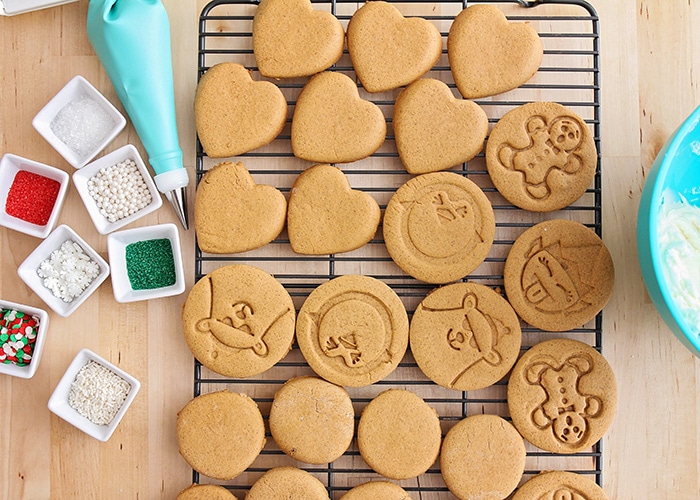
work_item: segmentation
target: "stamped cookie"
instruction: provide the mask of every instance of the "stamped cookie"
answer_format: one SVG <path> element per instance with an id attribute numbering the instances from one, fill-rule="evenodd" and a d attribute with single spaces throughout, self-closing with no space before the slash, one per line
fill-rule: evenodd
<path id="1" fill-rule="evenodd" d="M 237 156 L 272 142 L 284 127 L 287 115 L 287 103 L 280 89 L 271 82 L 253 80 L 248 70 L 240 64 L 226 62 L 212 66 L 201 78 L 197 86 L 194 101 L 195 120 L 198 137 L 207 156 L 214 158 Z"/>
<path id="2" fill-rule="evenodd" d="M 254 55 L 261 75 L 273 78 L 293 78 L 313 75 L 330 67 L 341 57 L 344 48 L 345 34 L 340 22 L 332 13 L 313 9 L 310 0 L 261 0 L 255 12 L 252 33 Z"/>
<path id="3" fill-rule="evenodd" d="M 475 283 L 455 283 L 433 290 L 416 308 L 410 324 L 410 344 L 413 355 L 419 367 L 431 380 L 446 388 L 463 391 L 480 389 L 492 385 L 504 377 L 515 363 L 520 352 L 521 334 L 519 318 L 505 299 L 491 288 Z"/>
<path id="4" fill-rule="evenodd" d="M 296 329 L 297 342 L 304 357 L 314 372 L 329 381 L 342 386 L 362 387 L 383 379 L 393 371 L 404 356 L 407 347 L 409 325 L 406 310 L 400 299 L 390 287 L 377 279 L 361 275 L 347 275 L 332 279 L 316 288 L 306 299 L 299 312 Z"/>
<path id="5" fill-rule="evenodd" d="M 508 112 L 496 124 L 490 134 L 486 150 L 487 169 L 494 185 L 503 196 L 514 205 L 527 210 L 539 212 L 553 211 L 568 206 L 582 196 L 593 181 L 597 166 L 597 152 L 593 136 L 585 122 L 572 111 L 559 104 L 550 102 L 534 102 L 523 105 Z"/>
<path id="6" fill-rule="evenodd" d="M 472 181 L 458 174 L 449 172 L 435 172 L 413 178 L 400 187 L 389 201 L 385 211 L 383 226 L 383 233 L 388 252 L 394 261 L 401 269 L 415 278 L 431 283 L 447 283 L 462 278 L 479 266 L 486 257 L 492 245 L 495 232 L 495 219 L 492 206 L 483 191 Z"/>
<path id="7" fill-rule="evenodd" d="M 509 408 L 513 423 L 523 436 L 532 444 L 544 450 L 554 453 L 573 453 L 588 449 L 602 437 L 612 422 L 617 407 L 617 388 L 614 374 L 609 364 L 599 352 L 590 346 L 579 341 L 568 339 L 554 339 L 539 343 L 526 352 L 515 365 L 509 379 L 507 395 Z"/>
<path id="8" fill-rule="evenodd" d="M 386 134 L 386 121 L 380 108 L 373 103 L 361 98 L 355 82 L 346 75 L 336 72 L 323 72 L 313 77 L 303 88 L 298 98 L 293 115 L 291 130 L 291 144 L 294 155 L 299 158 L 318 163 L 347 163 L 367 157 L 374 153 L 384 142 Z"/>
<path id="9" fill-rule="evenodd" d="M 463 97 L 470 99 L 496 95 L 513 89 L 528 81 L 537 71 L 541 63 L 543 55 L 543 46 L 536 30 L 528 24 L 524 23 L 509 22 L 501 10 L 492 5 L 481 4 L 468 7 L 456 16 L 450 28 L 447 41 L 448 58 L 455 83 Z"/>
<path id="10" fill-rule="evenodd" d="M 528 229 L 517 238 L 509 251 L 504 268 L 504 284 L 507 298 L 520 317 L 532 326 L 549 331 L 567 331 L 581 326 L 594 318 L 603 308 L 611 297 L 614 284 L 614 268 L 611 255 L 601 239 L 589 228 L 578 222 L 554 219 L 540 223 Z"/>
<path id="11" fill-rule="evenodd" d="M 398 154 L 407 171 L 412 174 L 420 174 L 444 170 L 470 160 L 482 150 L 488 130 L 488 118 L 483 109 L 473 101 L 456 98 L 446 84 L 436 79 L 423 78 L 411 84 L 400 93 L 395 103 L 393 115 L 393 126 Z"/>
<path id="12" fill-rule="evenodd" d="M 197 187 L 194 211 L 195 228 L 199 247 L 203 252 L 221 254 L 242 252 L 261 247 L 275 239 L 283 230 L 286 218 L 287 201 L 284 195 L 273 186 L 256 184 L 249 172 L 242 163 L 223 162 L 208 170 L 202 177 Z"/>
<path id="13" fill-rule="evenodd" d="M 192 288 L 183 307 L 182 318 L 185 340 L 193 355 L 206 367 L 222 375 L 230 377 L 250 377 L 261 373 L 270 368 L 284 357 L 291 350 L 295 325 L 295 309 L 291 297 L 281 284 L 271 275 L 259 269 L 246 265 L 238 264 L 221 267 L 201 278 Z"/>
<path id="14" fill-rule="evenodd" d="M 354 435 L 354 410 L 350 396 L 344 388 L 316 377 L 303 376 L 288 380 L 276 393 L 270 410 L 269 423 L 272 436 L 282 451 L 294 459 L 311 464 L 329 463 L 340 457 L 348 448 Z"/>
<path id="15" fill-rule="evenodd" d="M 194 484 L 179 493 L 176 500 L 237 500 L 236 496 L 232 494 L 229 490 L 222 486 L 210 484 Z"/>
<path id="16" fill-rule="evenodd" d="M 394 483 L 386 481 L 373 481 L 361 484 L 351 489 L 340 498 L 340 500 L 374 500 L 378 499 L 387 500 L 411 500 L 409 494 L 402 488 Z"/>
<path id="17" fill-rule="evenodd" d="M 496 415 L 478 414 L 464 419 L 452 427 L 446 435 L 441 449 L 440 462 L 442 476 L 448 488 L 457 498 L 464 500 L 477 498 L 504 499 L 516 488 L 524 471 L 526 456 L 526 450 L 524 442 L 517 430 L 504 419 Z"/>
<path id="18" fill-rule="evenodd" d="M 381 218 L 380 207 L 371 195 L 351 188 L 347 178 L 339 168 L 326 164 L 318 164 L 309 168 L 299 175 L 290 192 L 287 227 L 290 244 L 293 251 L 300 254 L 319 255 L 347 252 L 361 247 L 374 237 Z"/>
<path id="19" fill-rule="evenodd" d="M 441 441 L 441 429 L 438 413 L 421 398 L 411 391 L 400 389 L 390 389 L 379 394 L 364 408 L 358 425 L 357 440 L 360 453 L 365 462 L 374 470 L 385 477 L 398 480 L 412 478 L 424 473 L 434 464 L 440 451 Z"/>
<path id="20" fill-rule="evenodd" d="M 263 419 L 256 403 L 248 396 L 224 390 L 217 392 L 201 395 L 191 400 L 177 413 L 177 437 L 180 453 L 190 466 L 200 473 L 213 478 L 224 480 L 232 479 L 242 473 L 257 458 L 265 443 L 265 431 Z"/>
<path id="21" fill-rule="evenodd" d="M 564 471 L 548 471 L 539 474 L 520 486 L 513 496 L 511 500 L 529 500 L 533 499 L 550 500 L 568 499 L 573 500 L 608 500 L 607 495 L 594 481 L 580 474 Z"/>
<path id="22" fill-rule="evenodd" d="M 330 500 L 324 484 L 308 472 L 298 468 L 289 466 L 270 469 L 261 476 L 252 486 L 246 496 L 246 500 L 288 500 L 292 499 L 317 500 Z"/>
<path id="23" fill-rule="evenodd" d="M 380 92 L 390 90 L 412 83 L 430 70 L 438 60 L 442 51 L 442 40 L 440 32 L 431 22 L 419 17 L 405 18 L 395 6 L 383 1 L 372 1 L 364 3 L 353 15 L 347 29 L 348 51 L 357 75 L 363 86 L 368 92 Z"/>

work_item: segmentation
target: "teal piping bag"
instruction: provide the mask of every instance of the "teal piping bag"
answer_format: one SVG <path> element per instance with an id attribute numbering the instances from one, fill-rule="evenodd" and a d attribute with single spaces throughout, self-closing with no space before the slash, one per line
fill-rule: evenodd
<path id="1" fill-rule="evenodd" d="M 169 19 L 161 0 L 90 0 L 87 19 L 87 31 L 89 39 L 127 112 L 148 155 L 148 159 L 155 173 L 154 180 L 158 188 L 172 204 L 184 228 L 188 228 L 185 189 L 188 183 L 188 174 L 183 165 L 183 154 L 179 144 L 175 108 Z"/>

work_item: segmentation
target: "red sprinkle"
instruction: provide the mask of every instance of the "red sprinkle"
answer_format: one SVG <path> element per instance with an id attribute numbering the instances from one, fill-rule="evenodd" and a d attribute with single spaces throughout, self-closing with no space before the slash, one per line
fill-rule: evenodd
<path id="1" fill-rule="evenodd" d="M 54 207 L 60 187 L 60 182 L 41 175 L 23 170 L 19 170 L 16 174 L 8 193 L 5 210 L 8 215 L 21 219 L 27 222 L 42 226 L 47 224 Z"/>

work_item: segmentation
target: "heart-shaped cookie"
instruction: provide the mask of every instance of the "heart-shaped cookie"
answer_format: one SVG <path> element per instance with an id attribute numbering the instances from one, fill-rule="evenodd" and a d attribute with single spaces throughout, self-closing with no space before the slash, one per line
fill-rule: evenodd
<path id="1" fill-rule="evenodd" d="M 422 174 L 446 169 L 470 160 L 482 150 L 488 130 L 488 118 L 483 109 L 472 101 L 455 98 L 449 87 L 439 80 L 425 78 L 412 83 L 401 92 L 395 103 L 393 118 L 393 125 L 398 153 L 407 171 L 412 174 Z"/>
<path id="2" fill-rule="evenodd" d="M 344 48 L 345 34 L 340 21 L 330 12 L 314 10 L 310 0 L 262 0 L 255 12 L 253 23 L 253 49 L 259 71 L 263 76 L 275 78 L 292 78 L 312 75 L 331 67 L 341 56 Z"/>
<path id="3" fill-rule="evenodd" d="M 284 127 L 287 115 L 287 103 L 280 89 L 271 82 L 253 80 L 248 70 L 240 64 L 232 63 L 221 63 L 211 67 L 201 78 L 197 86 L 194 102 L 196 128 L 200 141 L 207 156 L 216 158 L 236 156 L 265 145 L 273 141 Z"/>
<path id="4" fill-rule="evenodd" d="M 284 227 L 287 205 L 285 196 L 273 186 L 256 184 L 248 171 L 242 163 L 223 162 L 213 167 L 203 175 L 197 187 L 194 210 L 195 228 L 199 247 L 203 252 L 221 254 L 242 252 L 260 247 L 268 243 L 278 236 Z"/>
<path id="5" fill-rule="evenodd" d="M 383 1 L 369 1 L 354 13 L 347 27 L 348 50 L 357 75 L 363 86 L 368 92 L 381 92 L 407 85 L 421 77 L 431 69 L 438 60 L 442 51 L 442 40 L 440 32 L 431 22 L 419 17 L 405 18 L 395 6 Z"/>
<path id="6" fill-rule="evenodd" d="M 372 196 L 361 191 L 352 189 L 345 175 L 339 168 L 326 164 L 319 164 L 311 167 L 298 176 L 291 190 L 288 207 L 287 224 L 289 238 L 292 249 L 298 254 L 319 255 L 347 252 L 358 248 L 369 242 L 376 232 L 380 219 L 380 207 Z"/>
<path id="7" fill-rule="evenodd" d="M 371 155 L 382 145 L 386 135 L 386 121 L 380 108 L 371 102 L 361 98 L 355 82 L 342 73 L 332 72 L 323 72 L 313 77 L 302 90 L 297 100 L 291 127 L 291 144 L 294 155 L 302 159 L 320 163 L 346 163 L 358 160 Z"/>
<path id="8" fill-rule="evenodd" d="M 456 16 L 450 29 L 447 42 L 448 56 L 454 80 L 462 96 L 468 99 L 484 97 L 499 94 L 515 88 L 526 82 L 537 72 L 543 56 L 543 47 L 536 30 L 526 23 L 510 23 L 501 10 L 492 5 L 478 4 L 466 8 Z"/>

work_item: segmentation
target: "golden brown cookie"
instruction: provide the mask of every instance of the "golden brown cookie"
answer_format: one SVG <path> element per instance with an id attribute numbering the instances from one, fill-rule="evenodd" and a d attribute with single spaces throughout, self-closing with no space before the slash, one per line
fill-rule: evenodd
<path id="1" fill-rule="evenodd" d="M 214 158 L 237 156 L 272 142 L 284 127 L 287 115 L 287 103 L 280 89 L 271 82 L 253 80 L 248 70 L 240 64 L 226 62 L 214 65 L 202 76 L 197 86 L 194 100 L 195 122 L 199 139 L 207 156 Z"/>
<path id="2" fill-rule="evenodd" d="M 197 187 L 194 211 L 195 228 L 199 247 L 203 252 L 221 254 L 242 252 L 261 247 L 275 239 L 283 230 L 286 218 L 287 201 L 284 195 L 273 186 L 256 184 L 253 178 L 242 163 L 223 162 L 208 170 L 202 177 Z"/>
<path id="3" fill-rule="evenodd" d="M 440 32 L 431 22 L 419 17 L 405 18 L 395 6 L 383 1 L 365 2 L 353 15 L 347 27 L 348 50 L 357 75 L 363 86 L 368 92 L 382 92 L 410 84 L 428 72 L 438 60 L 442 51 L 442 40 Z"/>
<path id="4" fill-rule="evenodd" d="M 256 403 L 248 396 L 224 390 L 217 392 L 201 395 L 192 399 L 177 414 L 177 436 L 180 453 L 190 466 L 200 473 L 213 478 L 224 480 L 232 479 L 240 474 L 253 463 L 265 444 L 265 431 L 263 419 Z"/>
<path id="5" fill-rule="evenodd" d="M 539 474 L 520 486 L 513 496 L 511 500 L 529 500 L 533 499 L 552 500 L 564 499 L 579 500 L 608 500 L 607 495 L 594 481 L 580 474 L 564 471 L 548 471 Z"/>
<path id="6" fill-rule="evenodd" d="M 361 484 L 351 489 L 340 498 L 340 500 L 375 500 L 379 499 L 386 500 L 411 500 L 411 498 L 405 490 L 394 483 L 386 481 L 373 481 Z"/>
<path id="7" fill-rule="evenodd" d="M 229 490 L 222 486 L 210 484 L 194 484 L 189 487 L 181 491 L 177 496 L 177 500 L 237 500 L 236 496 L 232 494 Z"/>
<path id="8" fill-rule="evenodd" d="M 411 84 L 400 93 L 395 103 L 393 115 L 393 126 L 398 154 L 407 171 L 412 174 L 419 174 L 444 170 L 470 160 L 482 150 L 488 130 L 488 118 L 483 109 L 473 101 L 455 98 L 449 87 L 439 80 L 423 78 Z"/>
<path id="9" fill-rule="evenodd" d="M 383 226 L 383 233 L 388 252 L 398 266 L 413 277 L 431 283 L 447 283 L 462 278 L 479 266 L 486 257 L 492 245 L 495 232 L 495 221 L 493 209 L 487 197 L 475 183 L 467 178 L 453 172 L 435 172 L 413 178 L 400 187 L 389 201 L 385 211 Z"/>
<path id="10" fill-rule="evenodd" d="M 411 391 L 400 389 L 390 389 L 379 394 L 364 408 L 358 425 L 357 440 L 361 456 L 372 469 L 388 478 L 397 480 L 412 478 L 424 473 L 434 464 L 440 451 L 441 441 L 441 429 L 438 413 L 421 398 Z"/>
<path id="11" fill-rule="evenodd" d="M 449 490 L 460 500 L 479 498 L 504 499 L 516 488 L 524 471 L 526 456 L 526 451 L 524 441 L 516 429 L 504 419 L 496 415 L 478 414 L 464 419 L 452 427 L 446 435 L 441 449 L 440 464 L 443 478 Z"/>
<path id="12" fill-rule="evenodd" d="M 506 300 L 491 288 L 475 283 L 456 283 L 436 289 L 423 299 L 415 311 L 410 324 L 410 344 L 413 355 L 420 369 L 432 380 L 443 387 L 463 391 L 485 388 L 502 379 L 514 365 L 520 352 L 521 332 L 519 318 Z"/>
<path id="13" fill-rule="evenodd" d="M 381 212 L 378 204 L 371 195 L 351 188 L 347 178 L 339 168 L 326 164 L 319 164 L 311 167 L 300 174 L 291 189 L 288 207 L 288 235 L 293 251 L 300 254 L 319 255 L 347 252 L 361 247 L 374 237 L 381 218 Z"/>
<path id="14" fill-rule="evenodd" d="M 503 196 L 514 205 L 527 210 L 539 212 L 553 211 L 568 206 L 582 196 L 593 181 L 597 166 L 597 152 L 593 136 L 585 122 L 572 111 L 559 104 L 550 102 L 536 102 L 523 105 L 508 112 L 497 123 L 490 134 L 486 150 L 487 168 L 494 185 Z"/>
<path id="15" fill-rule="evenodd" d="M 386 135 L 386 121 L 380 108 L 371 102 L 361 98 L 355 82 L 345 74 L 334 72 L 323 72 L 313 77 L 303 88 L 297 100 L 293 116 L 291 131 L 291 144 L 294 155 L 299 158 L 318 163 L 347 163 L 367 157 L 374 153 L 383 143 Z"/>
<path id="16" fill-rule="evenodd" d="M 261 0 L 255 12 L 252 33 L 254 55 L 261 75 L 273 78 L 292 78 L 312 75 L 325 70 L 338 61 L 344 51 L 345 33 L 339 20 L 332 13 L 313 9 L 310 0 Z"/>
<path id="17" fill-rule="evenodd" d="M 294 467 L 279 467 L 268 470 L 254 483 L 246 496 L 246 500 L 288 500 L 292 499 L 315 500 L 329 500 L 329 495 L 323 483 L 308 472 Z"/>
<path id="18" fill-rule="evenodd" d="M 226 377 L 250 377 L 261 373 L 270 368 L 284 357 L 291 350 L 295 325 L 295 307 L 289 294 L 275 278 L 266 272 L 252 266 L 238 264 L 221 267 L 201 278 L 192 288 L 183 307 L 182 318 L 185 339 L 194 356 L 206 367 Z"/>
<path id="19" fill-rule="evenodd" d="M 515 365 L 509 379 L 507 399 L 513 424 L 528 441 L 541 449 L 555 453 L 574 453 L 590 448 L 603 436 L 613 420 L 617 403 L 617 387 L 613 371 L 603 356 L 594 348 L 579 341 L 568 339 L 554 339 L 539 343 L 526 352 Z"/>
<path id="20" fill-rule="evenodd" d="M 527 81 L 537 72 L 543 56 L 543 47 L 537 32 L 527 23 L 509 22 L 501 10 L 492 5 L 481 4 L 468 7 L 456 16 L 450 28 L 447 41 L 448 57 L 454 80 L 463 97 L 470 99 L 495 95 L 516 88 Z"/>
<path id="21" fill-rule="evenodd" d="M 591 229 L 575 221 L 555 219 L 540 223 L 528 229 L 519 236 L 511 247 L 504 266 L 504 284 L 507 298 L 520 317 L 532 326 L 549 331 L 567 331 L 581 326 L 594 318 L 603 308 L 611 297 L 614 283 L 614 268 L 611 256 L 603 242 Z"/>
<path id="22" fill-rule="evenodd" d="M 304 376 L 288 380 L 276 393 L 270 411 L 269 420 L 270 430 L 273 438 L 283 452 L 295 459 L 306 463 L 317 464 L 329 463 L 340 457 L 348 448 L 354 435 L 354 410 L 350 396 L 344 388 L 316 377 Z"/>
<path id="23" fill-rule="evenodd" d="M 347 275 L 338 277 L 324 283 L 312 291 L 300 309 L 296 329 L 297 342 L 304 357 L 314 372 L 329 381 L 342 386 L 362 387 L 383 379 L 393 371 L 404 356 L 408 342 L 408 320 L 405 308 L 399 297 L 388 285 L 374 278 L 360 275 Z"/>

